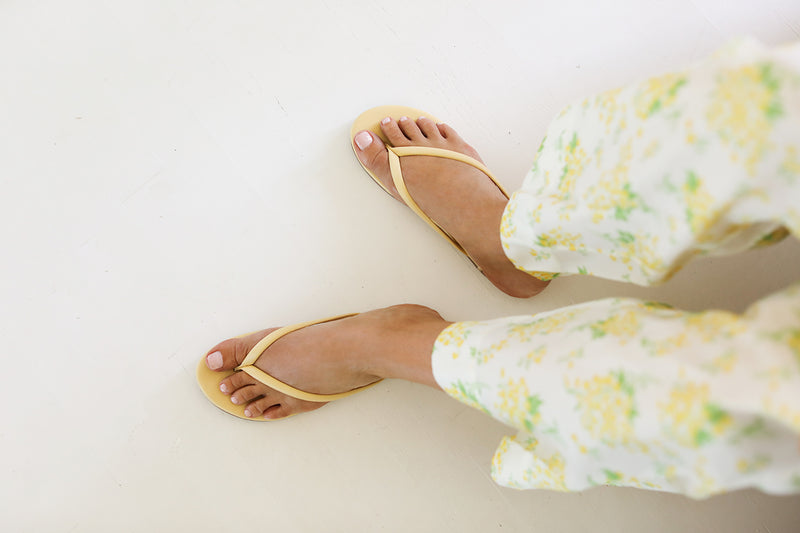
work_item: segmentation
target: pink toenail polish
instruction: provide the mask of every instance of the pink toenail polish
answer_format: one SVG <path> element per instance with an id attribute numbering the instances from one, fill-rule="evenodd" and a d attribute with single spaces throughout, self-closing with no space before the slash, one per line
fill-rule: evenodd
<path id="1" fill-rule="evenodd" d="M 247 409 L 245 409 L 244 413 L 246 417 L 252 417 L 252 413 Z"/>
<path id="2" fill-rule="evenodd" d="M 221 386 L 219 387 L 221 392 L 226 393 L 228 392 L 228 388 L 226 384 L 223 383 L 219 385 Z"/>
<path id="3" fill-rule="evenodd" d="M 383 124 L 385 125 L 392 121 L 390 117 L 385 117 L 385 118 L 381 120 L 381 124 Z"/>
<path id="4" fill-rule="evenodd" d="M 372 137 L 367 131 L 362 131 L 357 134 L 354 139 L 355 143 L 361 151 L 369 146 L 373 141 Z"/>
<path id="5" fill-rule="evenodd" d="M 238 404 L 239 402 L 237 398 L 235 397 L 231 397 L 231 402 L 234 404 Z"/>
<path id="6" fill-rule="evenodd" d="M 223 359 L 222 355 L 220 351 L 215 351 L 207 356 L 207 366 L 212 370 L 216 370 L 222 368 L 223 364 Z"/>

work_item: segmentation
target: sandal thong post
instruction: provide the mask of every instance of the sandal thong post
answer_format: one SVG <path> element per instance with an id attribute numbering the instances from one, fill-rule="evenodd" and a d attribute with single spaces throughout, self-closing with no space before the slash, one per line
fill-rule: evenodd
<path id="1" fill-rule="evenodd" d="M 340 399 L 364 390 L 377 384 L 380 380 L 364 386 L 337 394 L 319 394 L 302 391 L 279 380 L 256 367 L 255 363 L 262 354 L 277 340 L 290 333 L 309 326 L 338 320 L 353 316 L 357 313 L 352 313 L 319 320 L 305 322 L 280 328 L 267 335 L 250 350 L 241 364 L 232 370 L 220 372 L 210 370 L 207 366 L 204 357 L 199 361 L 196 371 L 197 381 L 204 394 L 215 406 L 228 413 L 243 419 L 253 421 L 271 421 L 263 418 L 252 418 L 244 415 L 245 405 L 237 405 L 232 403 L 229 396 L 222 393 L 219 389 L 219 384 L 222 380 L 239 371 L 244 372 L 266 386 L 291 397 L 312 402 L 328 402 Z"/>
<path id="2" fill-rule="evenodd" d="M 472 261 L 468 254 L 459 243 L 425 214 L 411 196 L 405 184 L 401 169 L 400 158 L 407 156 L 427 156 L 444 158 L 462 162 L 480 170 L 495 184 L 505 197 L 509 198 L 508 194 L 484 164 L 471 157 L 461 153 L 449 150 L 431 147 L 415 146 L 393 147 L 380 129 L 380 123 L 383 118 L 390 117 L 397 119 L 402 116 L 415 120 L 423 116 L 431 119 L 438 123 L 442 122 L 430 114 L 414 108 L 402 106 L 379 106 L 366 111 L 356 119 L 351 129 L 351 146 L 357 154 L 353 139 L 358 131 L 367 130 L 377 135 L 385 144 L 389 153 L 389 160 L 392 179 L 396 189 L 407 206 L 454 247 Z M 391 194 L 375 174 L 362 164 L 363 168 L 384 191 Z"/>

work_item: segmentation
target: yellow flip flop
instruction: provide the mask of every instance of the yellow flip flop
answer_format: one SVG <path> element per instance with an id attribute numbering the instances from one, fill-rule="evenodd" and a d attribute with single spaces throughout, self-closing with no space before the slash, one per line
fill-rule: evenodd
<path id="1" fill-rule="evenodd" d="M 277 340 L 290 333 L 309 326 L 355 316 L 355 314 L 345 314 L 321 320 L 305 322 L 291 326 L 282 327 L 269 334 L 256 344 L 248 353 L 242 363 L 233 370 L 220 372 L 212 371 L 207 367 L 205 357 L 201 358 L 197 367 L 196 373 L 198 384 L 205 395 L 215 406 L 228 413 L 243 419 L 253 421 L 272 421 L 264 418 L 251 418 L 244 415 L 245 405 L 235 405 L 230 400 L 230 396 L 222 393 L 219 388 L 220 381 L 239 371 L 246 373 L 264 385 L 284 394 L 299 399 L 312 402 L 328 402 L 340 399 L 362 391 L 377 384 L 380 380 L 364 386 L 337 394 L 319 394 L 307 392 L 293 387 L 279 380 L 256 367 L 255 363 L 263 353 Z"/>
<path id="2" fill-rule="evenodd" d="M 431 227 L 447 240 L 454 247 L 472 261 L 461 245 L 424 213 L 410 195 L 403 179 L 400 162 L 401 157 L 418 155 L 444 158 L 462 162 L 481 170 L 495 184 L 505 197 L 509 198 L 508 194 L 484 164 L 469 156 L 453 151 L 436 148 L 416 146 L 393 147 L 380 129 L 380 121 L 386 117 L 391 117 L 398 120 L 402 115 L 414 120 L 424 116 L 439 123 L 442 122 L 430 114 L 414 108 L 402 106 L 380 106 L 364 112 L 355 121 L 351 129 L 351 145 L 355 153 L 359 153 L 352 139 L 359 131 L 366 130 L 373 132 L 386 144 L 389 154 L 390 171 L 394 185 L 406 205 Z M 362 164 L 363 168 L 385 192 L 392 194 L 371 171 Z"/>

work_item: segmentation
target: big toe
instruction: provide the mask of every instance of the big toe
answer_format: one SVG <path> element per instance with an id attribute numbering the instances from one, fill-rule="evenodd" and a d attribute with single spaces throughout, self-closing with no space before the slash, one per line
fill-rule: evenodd
<path id="1" fill-rule="evenodd" d="M 252 347 L 262 338 L 273 330 L 263 330 L 243 337 L 239 337 L 226 340 L 218 344 L 209 351 L 205 358 L 206 364 L 209 369 L 215 371 L 225 371 L 234 369 L 242 362 Z"/>
<path id="2" fill-rule="evenodd" d="M 367 130 L 362 130 L 355 135 L 352 140 L 354 150 L 360 162 L 364 166 L 386 191 L 396 198 L 400 199 L 392 182 L 387 149 L 381 138 L 374 133 Z"/>

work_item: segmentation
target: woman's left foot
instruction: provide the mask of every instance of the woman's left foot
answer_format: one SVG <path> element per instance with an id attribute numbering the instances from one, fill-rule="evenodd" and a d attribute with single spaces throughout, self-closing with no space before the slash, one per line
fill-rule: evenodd
<path id="1" fill-rule="evenodd" d="M 514 297 L 525 298 L 533 296 L 542 291 L 548 284 L 516 268 L 503 252 L 499 230 L 502 216 L 508 199 L 483 172 L 462 162 L 430 156 L 405 156 L 400 159 L 401 168 L 406 186 L 411 196 L 423 211 L 442 229 L 460 244 L 483 273 L 498 289 Z M 460 137 L 451 127 L 423 117 L 413 120 L 405 116 L 397 120 L 388 116 L 381 123 L 381 130 L 393 147 L 420 146 L 439 148 L 461 153 L 480 161 L 477 152 Z M 398 201 L 402 200 L 392 181 L 387 150 L 382 140 L 370 131 L 365 130 L 357 133 L 352 140 L 357 156 L 363 165 L 372 172 Z"/>
<path id="2" fill-rule="evenodd" d="M 385 378 L 404 379 L 438 388 L 432 374 L 431 355 L 436 338 L 449 324 L 436 311 L 423 306 L 403 304 L 317 324 L 294 331 L 275 341 L 256 361 L 254 366 L 292 387 L 315 394 L 335 394 L 352 390 Z M 326 403 L 302 400 L 273 389 L 241 371 L 220 380 L 221 393 L 228 395 L 232 404 L 245 406 L 244 415 L 253 418 L 278 419 L 319 408 Z M 213 347 L 205 357 L 206 367 L 217 372 L 230 371 L 240 365 L 248 353 L 258 342 L 275 329 L 266 329 L 246 336 L 226 340 Z"/>

